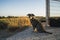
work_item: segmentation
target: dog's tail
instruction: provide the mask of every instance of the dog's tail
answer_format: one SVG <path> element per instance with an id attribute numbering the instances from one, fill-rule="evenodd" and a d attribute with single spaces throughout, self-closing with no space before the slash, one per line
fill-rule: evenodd
<path id="1" fill-rule="evenodd" d="M 44 33 L 53 34 L 50 32 L 44 31 Z"/>
<path id="2" fill-rule="evenodd" d="M 51 32 L 43 31 L 39 33 L 44 33 L 53 34 Z"/>

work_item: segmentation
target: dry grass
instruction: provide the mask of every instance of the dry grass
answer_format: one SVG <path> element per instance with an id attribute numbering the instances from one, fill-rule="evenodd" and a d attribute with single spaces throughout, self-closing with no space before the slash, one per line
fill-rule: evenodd
<path id="1" fill-rule="evenodd" d="M 22 26 L 30 26 L 31 24 L 28 17 L 19 17 L 17 18 L 6 18 L 0 19 L 1 20 L 5 21 L 9 23 L 8 25 L 11 26 L 15 27 Z"/>

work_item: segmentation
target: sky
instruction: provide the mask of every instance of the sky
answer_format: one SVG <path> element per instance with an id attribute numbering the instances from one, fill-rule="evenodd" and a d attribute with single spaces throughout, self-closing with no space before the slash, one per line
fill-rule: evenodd
<path id="1" fill-rule="evenodd" d="M 60 17 L 60 2 L 56 1 L 52 1 L 52 0 L 50 2 L 50 16 L 56 16 Z"/>
<path id="2" fill-rule="evenodd" d="M 35 14 L 36 16 L 46 16 L 46 4 L 45 4 L 45 0 L 0 0 L 0 16 L 26 16 L 28 13 L 32 13 Z M 51 11 L 51 15 L 56 15 L 56 13 L 54 14 L 54 12 L 53 11 Z M 59 13 L 58 15 L 60 15 Z M 53 3 L 52 3 L 53 4 Z M 51 7 L 52 8 L 52 7 Z M 59 12 L 60 13 L 60 12 Z M 53 13 L 53 14 L 52 14 Z"/>
<path id="3" fill-rule="evenodd" d="M 29 13 L 32 13 L 36 15 L 37 16 L 45 16 L 45 1 L 43 0 L 0 0 L 0 16 L 25 16 Z"/>

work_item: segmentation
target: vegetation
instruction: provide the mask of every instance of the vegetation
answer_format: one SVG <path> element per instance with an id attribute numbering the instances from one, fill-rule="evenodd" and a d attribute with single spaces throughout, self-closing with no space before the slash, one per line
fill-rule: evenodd
<path id="1" fill-rule="evenodd" d="M 30 26 L 31 25 L 28 17 L 20 17 L 16 18 L 15 17 L 11 18 L 6 18 L 0 19 L 0 21 L 5 21 L 9 23 L 8 25 L 13 27 L 16 26 L 14 27 L 23 26 L 28 26 L 26 25 Z"/>
<path id="2" fill-rule="evenodd" d="M 26 26 L 31 26 L 31 24 L 29 18 L 25 16 L 23 17 L 24 16 L 20 17 L 16 17 L 12 16 L 5 17 L 1 16 L 3 17 L 0 16 L 0 29 L 4 29 L 8 28 L 8 30 L 15 30 L 19 28 L 21 29 Z M 50 26 L 60 26 L 60 17 L 52 17 L 48 20 L 50 20 Z M 35 16 L 37 20 L 39 20 L 41 22 L 46 22 L 46 18 L 44 17 Z M 33 14 L 27 14 L 30 15 L 35 15 Z"/>
<path id="3" fill-rule="evenodd" d="M 50 26 L 55 27 L 60 27 L 60 17 L 54 17 L 56 18 L 52 17 L 48 20 L 50 21 Z"/>
<path id="4" fill-rule="evenodd" d="M 8 27 L 8 23 L 4 21 L 0 21 L 0 29 L 7 29 Z"/>
<path id="5" fill-rule="evenodd" d="M 20 30 L 24 30 L 24 29 L 31 25 L 31 24 L 28 17 L 12 17 L 8 16 L 10 17 L 0 18 L 0 29 L 7 29 L 9 31 L 13 32 L 19 29 Z M 27 26 L 27 27 L 26 27 L 26 26 Z"/>

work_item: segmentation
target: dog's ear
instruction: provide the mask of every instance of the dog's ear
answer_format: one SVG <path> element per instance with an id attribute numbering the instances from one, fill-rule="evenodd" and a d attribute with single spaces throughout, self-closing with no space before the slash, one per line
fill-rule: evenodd
<path id="1" fill-rule="evenodd" d="M 36 16 L 33 14 L 27 14 L 27 15 L 30 19 L 31 16 Z"/>

